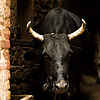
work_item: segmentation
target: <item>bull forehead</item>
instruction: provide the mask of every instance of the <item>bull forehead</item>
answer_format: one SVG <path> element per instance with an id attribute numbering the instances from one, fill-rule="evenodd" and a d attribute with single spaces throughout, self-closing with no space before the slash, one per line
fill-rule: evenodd
<path id="1" fill-rule="evenodd" d="M 68 53 L 70 50 L 70 46 L 68 42 L 69 41 L 66 34 L 55 34 L 51 35 L 46 35 L 44 41 L 44 51 L 48 56 L 49 57 L 48 61 L 46 60 L 48 63 L 50 59 L 50 61 L 49 66 L 48 64 L 46 65 L 52 69 L 48 72 L 50 73 L 51 72 L 53 76 L 54 78 L 54 75 L 57 79 L 57 81 L 62 80 L 63 80 L 63 75 L 66 71 L 67 65 L 62 64 L 64 63 L 64 60 L 65 62 L 67 58 L 66 58 Z"/>
<path id="2" fill-rule="evenodd" d="M 70 48 L 68 41 L 69 41 L 67 35 L 65 34 L 53 34 L 51 35 L 45 35 L 44 44 L 44 51 L 51 57 L 60 59 L 61 58 L 69 52 Z"/>

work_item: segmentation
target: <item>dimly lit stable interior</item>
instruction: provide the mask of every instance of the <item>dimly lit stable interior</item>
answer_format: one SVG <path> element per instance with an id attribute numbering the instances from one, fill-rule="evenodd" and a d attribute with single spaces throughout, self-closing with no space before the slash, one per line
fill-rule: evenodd
<path id="1" fill-rule="evenodd" d="M 50 96 L 49 94 L 44 92 L 42 88 L 43 84 L 47 81 L 44 71 L 41 65 L 41 51 L 40 46 L 41 48 L 41 42 L 35 39 L 27 32 L 26 25 L 29 20 L 33 21 L 32 22 L 31 27 L 37 32 L 39 32 L 39 29 L 43 19 L 46 15 L 52 8 L 60 6 L 65 9 L 77 15 L 86 21 L 88 30 L 89 30 L 90 34 L 90 40 L 91 44 L 90 49 L 91 47 L 90 57 L 89 61 L 88 66 L 85 66 L 81 73 L 81 86 L 80 84 L 81 90 L 81 96 L 73 96 L 72 100 L 100 100 L 100 49 L 99 43 L 100 39 L 100 31 L 99 27 L 100 19 L 99 9 L 100 9 L 98 0 L 92 1 L 94 0 L 11 0 L 10 13 L 10 47 L 9 51 L 10 55 L 10 67 L 11 65 L 10 71 L 11 75 L 10 82 L 10 87 L 11 95 L 11 100 L 18 100 L 20 99 L 16 97 L 22 97 L 22 95 L 32 95 L 34 96 L 34 100 L 41 100 L 39 99 L 48 100 L 46 99 Z M 32 55 L 31 52 L 29 53 L 26 51 L 32 51 Z M 28 55 L 29 56 L 27 58 L 27 53 Z M 26 100 L 30 100 L 32 99 L 28 99 Z"/>

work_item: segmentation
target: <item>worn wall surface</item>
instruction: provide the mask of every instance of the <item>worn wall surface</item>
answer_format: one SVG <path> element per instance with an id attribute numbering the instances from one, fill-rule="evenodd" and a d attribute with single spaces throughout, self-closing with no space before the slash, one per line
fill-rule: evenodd
<path id="1" fill-rule="evenodd" d="M 17 0 L 11 0 L 11 5 L 10 9 L 11 15 L 10 19 L 11 25 L 10 29 L 11 33 L 10 36 L 10 40 L 15 40 L 16 39 L 17 29 Z"/>
<path id="2" fill-rule="evenodd" d="M 10 90 L 9 92 L 10 86 L 10 80 L 9 82 L 10 74 L 10 63 L 9 54 L 9 50 L 8 50 L 10 47 L 10 43 L 9 39 L 10 35 L 10 29 L 9 31 L 10 25 L 10 7 L 11 1 L 9 0 L 0 0 L 0 100 L 9 100 L 10 98 Z"/>

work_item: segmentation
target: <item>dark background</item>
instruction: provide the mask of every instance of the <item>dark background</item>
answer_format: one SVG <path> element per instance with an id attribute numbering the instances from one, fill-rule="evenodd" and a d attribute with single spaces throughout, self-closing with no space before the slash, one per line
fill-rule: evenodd
<path id="1" fill-rule="evenodd" d="M 95 64 L 99 61 L 95 62 L 95 59 L 98 58 L 97 56 L 98 55 L 99 56 L 99 53 L 100 47 L 98 47 L 99 43 L 99 39 L 97 39 L 100 33 L 100 15 L 99 11 L 100 13 L 99 8 L 100 10 L 99 1 L 97 0 L 62 0 L 61 7 L 62 7 L 68 10 L 77 15 L 81 18 L 85 19 L 85 20 L 87 23 L 87 27 L 90 33 L 91 45 L 91 58 L 92 62 L 91 63 L 90 68 L 93 68 L 94 71 L 95 69 L 94 70 Z M 97 55 L 95 54 L 97 53 Z"/>

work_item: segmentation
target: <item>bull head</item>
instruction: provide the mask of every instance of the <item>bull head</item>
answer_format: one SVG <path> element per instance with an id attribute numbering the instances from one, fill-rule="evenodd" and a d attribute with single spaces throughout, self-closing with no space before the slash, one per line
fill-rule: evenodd
<path id="1" fill-rule="evenodd" d="M 86 27 L 86 23 L 84 19 L 82 19 L 82 24 L 80 28 L 74 32 L 70 34 L 68 34 L 69 40 L 71 40 L 80 35 L 84 32 Z M 35 38 L 36 38 L 41 41 L 45 40 L 44 39 L 44 36 L 39 34 L 34 31 L 33 30 L 30 26 L 31 22 L 30 20 L 27 24 L 27 27 L 26 27 L 29 32 L 30 34 L 31 32 L 31 35 Z"/>
<path id="2" fill-rule="evenodd" d="M 46 68 L 48 67 L 44 68 L 47 70 L 51 70 L 52 69 L 52 72 L 49 71 L 48 76 L 47 74 L 49 82 L 43 85 L 45 86 L 43 86 L 44 90 L 45 90 L 50 87 L 48 86 L 52 84 L 52 91 L 54 91 L 59 94 L 61 93 L 65 93 L 69 88 L 69 84 L 68 80 L 69 76 L 65 75 L 65 73 L 68 73 L 68 65 L 69 60 L 70 56 L 70 46 L 68 42 L 70 40 L 71 40 L 80 35 L 85 31 L 86 26 L 86 22 L 82 19 L 82 24 L 80 28 L 74 32 L 70 34 L 66 35 L 67 34 L 56 34 L 52 33 L 50 36 L 49 35 L 45 35 L 47 36 L 41 35 L 32 30 L 31 26 L 30 28 L 31 21 L 28 22 L 27 27 L 28 30 L 34 38 L 36 38 L 41 41 L 43 41 L 47 40 L 44 47 L 44 52 L 43 50 L 44 55 L 45 65 L 50 66 L 50 69 Z M 66 76 L 66 82 L 65 80 L 63 76 Z M 50 84 L 47 84 L 52 81 L 52 80 L 54 81 Z M 51 66 L 55 66 L 55 70 L 54 68 L 53 70 L 54 67 Z M 57 77 L 55 80 L 54 78 L 57 76 Z M 48 36 L 50 37 L 48 39 Z M 55 48 L 55 49 L 52 48 L 56 47 Z M 59 39 L 59 43 L 58 41 Z M 67 67 L 65 67 L 66 65 Z M 46 63 L 47 62 L 49 63 Z"/>

